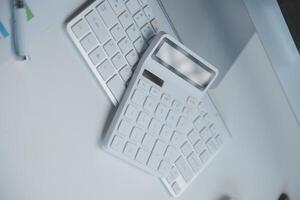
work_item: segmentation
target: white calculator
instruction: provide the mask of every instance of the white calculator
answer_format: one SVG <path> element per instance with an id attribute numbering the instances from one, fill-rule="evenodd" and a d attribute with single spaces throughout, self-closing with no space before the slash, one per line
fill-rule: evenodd
<path id="1" fill-rule="evenodd" d="M 105 144 L 107 151 L 153 175 L 160 178 L 172 196 L 176 197 L 180 195 L 222 147 L 229 135 L 218 113 L 205 94 L 205 105 L 202 97 L 215 79 L 218 73 L 216 68 L 184 46 L 171 36 L 160 32 L 153 40 L 141 59 L 124 94 L 106 135 Z"/>

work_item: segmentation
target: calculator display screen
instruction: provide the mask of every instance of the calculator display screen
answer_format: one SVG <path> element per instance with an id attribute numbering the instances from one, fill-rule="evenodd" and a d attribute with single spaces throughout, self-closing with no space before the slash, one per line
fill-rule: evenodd
<path id="1" fill-rule="evenodd" d="M 200 89 L 204 90 L 213 78 L 215 76 L 215 72 L 198 60 L 181 48 L 169 40 L 168 39 L 164 39 L 154 53 L 154 59 L 174 72 Z"/>

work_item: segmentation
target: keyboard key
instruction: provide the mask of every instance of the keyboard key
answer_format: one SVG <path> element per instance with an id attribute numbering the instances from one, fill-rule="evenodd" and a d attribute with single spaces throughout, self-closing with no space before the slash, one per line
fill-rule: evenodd
<path id="1" fill-rule="evenodd" d="M 165 159 L 171 163 L 173 163 L 179 158 L 180 154 L 180 152 L 174 147 L 169 145 L 166 150 L 165 155 Z"/>
<path id="2" fill-rule="evenodd" d="M 133 67 L 138 61 L 139 59 L 138 55 L 135 50 L 131 50 L 126 56 L 127 62 L 128 60 L 129 65 Z"/>
<path id="3" fill-rule="evenodd" d="M 98 45 L 98 43 L 95 37 L 90 33 L 88 35 L 83 38 L 80 42 L 85 51 L 88 52 L 90 51 Z"/>
<path id="4" fill-rule="evenodd" d="M 132 125 L 128 122 L 124 120 L 122 120 L 119 125 L 118 130 L 118 132 L 122 135 L 126 137 L 128 137 L 132 129 Z"/>
<path id="5" fill-rule="evenodd" d="M 202 152 L 200 156 L 199 156 L 201 161 L 203 162 L 201 163 L 205 163 L 209 160 L 211 155 L 210 154 L 208 151 L 209 150 L 206 150 Z"/>
<path id="6" fill-rule="evenodd" d="M 109 79 L 115 72 L 115 70 L 111 63 L 107 60 L 106 60 L 100 64 L 98 68 L 97 66 L 97 70 L 103 79 L 105 81 Z"/>
<path id="7" fill-rule="evenodd" d="M 146 98 L 146 94 L 143 92 L 139 90 L 138 90 L 134 91 L 134 92 L 131 98 L 132 102 L 140 106 L 141 106 L 143 105 Z"/>
<path id="8" fill-rule="evenodd" d="M 133 43 L 136 50 L 139 54 L 141 54 L 146 50 L 147 46 L 147 45 L 143 38 L 141 37 L 140 37 Z"/>
<path id="9" fill-rule="evenodd" d="M 217 145 L 220 146 L 223 144 L 222 136 L 221 135 L 217 135 L 215 138 L 216 142 Z"/>
<path id="10" fill-rule="evenodd" d="M 127 54 L 133 47 L 130 41 L 127 37 L 123 38 L 118 44 L 119 48 L 120 48 L 123 54 Z"/>
<path id="11" fill-rule="evenodd" d="M 192 145 L 193 144 L 194 145 L 199 139 L 200 141 L 200 137 L 199 133 L 198 133 L 193 130 L 194 131 L 192 131 L 188 134 L 188 138 Z"/>
<path id="12" fill-rule="evenodd" d="M 135 17 L 133 17 L 138 27 L 142 27 L 146 24 L 148 20 L 143 11 L 140 11 L 133 16 Z"/>
<path id="13" fill-rule="evenodd" d="M 92 11 L 86 15 L 86 18 L 91 27 L 95 34 L 97 38 L 100 42 L 102 44 L 107 41 L 110 37 L 110 35 L 103 22 L 102 21 L 102 20 L 96 11 L 92 10 L 94 11 Z"/>
<path id="14" fill-rule="evenodd" d="M 175 163 L 176 166 L 180 173 L 183 177 L 186 182 L 192 181 L 190 180 L 193 178 L 193 174 L 194 174 L 192 170 L 190 168 L 187 163 L 183 158 L 182 155 Z"/>
<path id="15" fill-rule="evenodd" d="M 160 103 L 157 107 L 155 111 L 155 114 L 158 119 L 162 121 L 165 121 L 168 111 L 167 107 Z"/>
<path id="16" fill-rule="evenodd" d="M 199 159 L 196 155 L 197 154 L 193 153 L 192 154 L 188 156 L 187 160 L 193 171 L 196 173 L 200 170 L 202 165 L 200 160 Z"/>
<path id="17" fill-rule="evenodd" d="M 210 140 L 206 142 L 207 147 L 210 153 L 212 153 L 212 154 L 216 152 L 218 148 L 216 143 L 215 142 L 215 141 L 212 137 Z"/>
<path id="18" fill-rule="evenodd" d="M 121 24 L 125 29 L 128 28 L 132 23 L 133 25 L 133 21 L 131 15 L 126 11 L 119 16 L 119 20 Z"/>
<path id="19" fill-rule="evenodd" d="M 175 194 L 179 194 L 181 190 L 180 185 L 176 182 L 171 185 L 173 186 L 171 186 Z"/>
<path id="20" fill-rule="evenodd" d="M 110 31 L 112 35 L 116 42 L 117 41 L 118 41 L 126 36 L 124 29 L 122 28 L 120 24 L 116 24 Z"/>
<path id="21" fill-rule="evenodd" d="M 114 137 L 110 145 L 112 149 L 113 149 L 119 152 L 122 152 L 125 144 L 125 140 L 122 138 L 118 136 L 114 136 Z"/>
<path id="22" fill-rule="evenodd" d="M 155 35 L 153 34 L 155 34 L 153 29 L 151 25 L 149 24 L 144 25 L 141 29 L 141 31 L 143 36 L 147 41 Z"/>
<path id="23" fill-rule="evenodd" d="M 113 56 L 118 50 L 118 47 L 115 42 L 111 39 L 112 40 L 109 40 L 106 44 L 105 43 L 103 47 L 105 51 L 109 57 Z"/>
<path id="24" fill-rule="evenodd" d="M 154 20 L 150 20 L 152 21 L 150 22 L 154 31 L 157 32 L 159 32 L 159 24 L 157 19 L 152 19 Z"/>
<path id="25" fill-rule="evenodd" d="M 183 155 L 187 157 L 189 154 L 193 152 L 193 148 L 189 143 L 188 141 L 186 142 L 181 146 L 181 150 L 183 154 Z"/>
<path id="26" fill-rule="evenodd" d="M 191 120 L 192 121 L 194 121 L 197 116 L 198 118 L 198 113 L 196 108 L 188 107 L 184 107 L 183 110 L 182 115 Z"/>
<path id="27" fill-rule="evenodd" d="M 125 117 L 126 117 L 131 120 L 134 121 L 136 120 L 139 113 L 139 111 L 136 107 L 132 105 L 128 105 L 125 112 Z"/>
<path id="28" fill-rule="evenodd" d="M 192 124 L 188 119 L 184 117 L 180 117 L 180 118 L 177 124 L 177 130 L 181 133 L 185 135 L 186 135 L 193 129 L 193 125 Z"/>
<path id="29" fill-rule="evenodd" d="M 134 127 L 131 133 L 130 138 L 132 141 L 137 143 L 140 144 L 143 138 L 144 134 L 144 131 L 143 133 L 142 129 L 135 127 Z"/>
<path id="30" fill-rule="evenodd" d="M 132 143 L 128 142 L 127 143 L 125 147 L 124 152 L 125 156 L 130 157 L 128 158 L 134 159 L 138 149 L 138 146 Z"/>
<path id="31" fill-rule="evenodd" d="M 154 170 L 158 170 L 159 165 L 161 161 L 161 157 L 158 156 L 152 153 L 149 159 L 147 164 L 149 168 L 150 168 Z"/>
<path id="32" fill-rule="evenodd" d="M 203 119 L 203 118 L 199 116 L 200 117 L 196 118 L 195 122 L 194 120 L 194 125 L 198 131 L 201 131 L 204 127 L 205 129 L 206 124 Z"/>
<path id="33" fill-rule="evenodd" d="M 211 125 L 209 124 L 213 123 L 211 117 L 209 113 L 208 113 L 204 115 L 203 118 L 207 125 Z"/>
<path id="34" fill-rule="evenodd" d="M 164 142 L 160 140 L 156 140 L 158 141 L 156 142 L 152 152 L 152 154 L 154 154 L 160 157 L 164 157 L 163 156 L 165 152 L 167 147 L 167 143 Z"/>
<path id="35" fill-rule="evenodd" d="M 76 24 L 71 27 L 72 30 L 76 37 L 79 39 L 83 36 L 90 31 L 88 26 L 86 22 L 85 21 L 81 19 L 82 20 L 79 20 Z"/>
<path id="36" fill-rule="evenodd" d="M 116 14 L 116 15 L 120 15 L 123 11 L 125 11 L 126 8 L 125 7 L 123 0 L 108 0 L 112 8 Z"/>
<path id="37" fill-rule="evenodd" d="M 194 147 L 198 154 L 202 153 L 205 149 L 206 151 L 206 147 L 202 140 L 199 140 L 194 146 Z"/>
<path id="38" fill-rule="evenodd" d="M 142 148 L 141 147 L 138 151 L 136 158 L 135 157 L 136 161 L 138 161 L 140 163 L 145 165 L 146 164 L 148 159 L 150 155 L 150 151 L 148 151 Z"/>
<path id="39" fill-rule="evenodd" d="M 148 116 L 145 112 L 140 112 L 140 114 L 138 116 L 137 121 L 137 125 L 138 123 L 141 127 L 145 128 L 148 127 L 150 120 L 149 114 Z"/>
<path id="40" fill-rule="evenodd" d="M 173 130 L 169 127 L 167 125 L 163 125 L 163 126 L 160 133 L 160 139 L 164 141 L 169 143 L 172 135 L 173 134 Z"/>
<path id="41" fill-rule="evenodd" d="M 176 147 L 178 148 L 182 146 L 181 145 L 185 142 L 185 137 L 181 134 L 175 131 L 171 139 L 171 144 Z"/>
<path id="42" fill-rule="evenodd" d="M 120 73 L 119 71 L 121 78 L 125 81 L 123 82 L 127 82 L 130 78 L 132 74 L 131 68 L 127 65 L 125 65 L 120 71 Z"/>
<path id="43" fill-rule="evenodd" d="M 167 182 L 170 184 L 174 183 L 176 180 L 180 175 L 178 171 L 174 165 L 173 168 L 172 166 L 167 176 L 166 177 Z"/>
<path id="44" fill-rule="evenodd" d="M 113 26 L 117 23 L 117 19 L 111 7 L 106 0 L 100 4 L 97 8 L 97 9 L 101 16 L 106 26 L 109 28 Z"/>
<path id="45" fill-rule="evenodd" d="M 175 129 L 179 116 L 179 115 L 174 112 L 171 110 L 170 110 L 168 114 L 166 119 L 166 123 L 171 127 L 174 127 Z"/>
<path id="46" fill-rule="evenodd" d="M 172 102 L 172 100 L 170 96 L 171 95 L 166 94 L 162 94 L 161 101 L 162 103 L 168 107 L 170 107 Z"/>
<path id="47" fill-rule="evenodd" d="M 175 99 L 172 103 L 172 107 L 173 111 L 175 111 L 177 113 L 181 113 L 183 108 L 183 104 L 176 100 Z"/>
<path id="48" fill-rule="evenodd" d="M 96 66 L 103 60 L 106 56 L 104 52 L 101 47 L 98 47 L 92 51 L 89 55 L 90 58 L 93 64 Z"/>
<path id="49" fill-rule="evenodd" d="M 153 98 L 151 97 L 147 97 L 146 102 L 145 100 L 144 107 L 145 111 L 147 111 L 151 114 L 153 113 L 156 107 L 156 104 Z"/>
<path id="50" fill-rule="evenodd" d="M 162 127 L 162 126 L 161 122 L 160 122 L 154 118 L 153 117 L 149 125 L 148 129 L 150 133 L 151 134 L 155 136 L 158 136 L 160 131 Z"/>
<path id="51" fill-rule="evenodd" d="M 120 69 L 126 65 L 127 63 L 125 59 L 121 54 L 122 53 L 117 53 L 111 60 L 113 64 L 116 69 Z"/>
<path id="52" fill-rule="evenodd" d="M 161 94 L 159 90 L 160 89 L 158 89 L 155 87 L 151 87 L 150 92 L 150 96 L 154 98 L 156 100 L 158 100 L 160 98 Z"/>
<path id="53" fill-rule="evenodd" d="M 198 102 L 196 98 L 191 96 L 190 95 L 187 99 L 187 104 L 192 107 L 196 107 L 198 104 Z"/>
<path id="54" fill-rule="evenodd" d="M 140 8 L 140 6 L 137 0 L 129 0 L 126 4 L 127 7 L 131 14 L 135 14 Z"/>
<path id="55" fill-rule="evenodd" d="M 138 88 L 145 92 L 146 93 L 148 93 L 150 89 L 150 84 L 144 80 L 142 79 L 141 78 L 138 82 Z"/>
<path id="56" fill-rule="evenodd" d="M 205 140 L 205 142 L 208 141 L 211 137 L 212 136 L 210 130 L 207 128 L 203 129 L 200 133 L 200 135 L 204 142 Z"/>
<path id="57" fill-rule="evenodd" d="M 149 134 L 145 134 L 145 135 L 142 142 L 142 146 L 143 146 L 145 150 L 150 151 L 152 150 L 155 143 L 155 138 Z"/>
<path id="58" fill-rule="evenodd" d="M 130 26 L 126 31 L 127 34 L 131 41 L 134 41 L 141 36 L 140 32 L 139 31 L 135 25 L 134 24 Z"/>
<path id="59" fill-rule="evenodd" d="M 107 85 L 113 94 L 113 95 L 116 99 L 119 102 L 122 96 L 124 91 L 125 91 L 125 87 L 124 83 L 120 77 L 116 75 L 114 77 L 107 82 Z"/>
<path id="60" fill-rule="evenodd" d="M 140 5 L 143 6 L 147 5 L 148 3 L 148 1 L 146 0 L 139 0 Z"/>
<path id="61" fill-rule="evenodd" d="M 171 169 L 171 165 L 170 163 L 163 160 L 162 160 L 159 166 L 158 170 L 160 174 L 164 177 L 165 177 L 169 174 Z"/>
<path id="62" fill-rule="evenodd" d="M 153 19 L 154 17 L 151 9 L 150 6 L 147 6 L 143 9 L 145 14 L 148 18 L 149 19 Z"/>

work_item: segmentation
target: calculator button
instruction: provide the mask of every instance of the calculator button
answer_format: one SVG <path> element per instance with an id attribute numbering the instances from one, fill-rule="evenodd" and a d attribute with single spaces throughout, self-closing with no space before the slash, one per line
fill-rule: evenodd
<path id="1" fill-rule="evenodd" d="M 144 131 L 143 133 L 142 129 L 135 127 L 134 127 L 131 133 L 130 138 L 132 141 L 137 143 L 140 144 L 143 138 L 144 134 Z"/>
<path id="2" fill-rule="evenodd" d="M 103 79 L 105 81 L 109 79 L 115 72 L 115 70 L 111 63 L 107 60 L 106 60 L 100 64 L 97 68 L 97 70 Z"/>
<path id="3" fill-rule="evenodd" d="M 159 166 L 158 170 L 160 174 L 164 177 L 166 177 L 169 173 L 171 168 L 171 164 L 170 163 L 163 160 L 162 160 Z"/>
<path id="4" fill-rule="evenodd" d="M 180 154 L 180 152 L 174 147 L 169 145 L 166 150 L 165 155 L 165 159 L 170 162 L 173 163 L 179 158 Z"/>
<path id="5" fill-rule="evenodd" d="M 138 82 L 138 87 L 145 92 L 148 93 L 150 88 L 150 84 L 144 80 L 142 79 L 141 78 Z"/>
<path id="6" fill-rule="evenodd" d="M 192 181 L 191 180 L 193 177 L 193 172 L 190 168 L 187 163 L 183 158 L 182 155 L 175 163 L 176 166 L 180 173 L 183 177 L 186 182 Z"/>
<path id="7" fill-rule="evenodd" d="M 104 52 L 101 47 L 98 47 L 92 51 L 89 55 L 90 58 L 92 62 L 95 66 L 99 64 L 106 56 Z"/>
<path id="8" fill-rule="evenodd" d="M 167 176 L 166 177 L 167 182 L 170 184 L 174 183 L 175 181 L 180 175 L 178 171 L 174 165 L 173 168 L 172 166 Z"/>
<path id="9" fill-rule="evenodd" d="M 205 129 L 206 124 L 203 119 L 203 118 L 199 116 L 194 122 L 194 125 L 198 131 L 201 131 L 204 127 Z"/>
<path id="10" fill-rule="evenodd" d="M 135 14 L 140 8 L 140 6 L 137 0 L 131 0 L 127 1 L 126 5 L 131 14 Z"/>
<path id="11" fill-rule="evenodd" d="M 126 137 L 129 136 L 130 133 L 132 129 L 132 125 L 126 121 L 124 120 L 122 120 L 119 125 L 118 130 L 118 132 L 122 135 Z"/>
<path id="12" fill-rule="evenodd" d="M 162 127 L 162 125 L 159 121 L 154 118 L 153 117 L 150 123 L 148 128 L 150 133 L 151 134 L 155 136 L 158 136 L 160 131 Z"/>
<path id="13" fill-rule="evenodd" d="M 122 57 L 121 53 L 117 53 L 111 60 L 113 64 L 116 69 L 119 69 L 126 65 L 127 63 L 123 56 Z"/>
<path id="14" fill-rule="evenodd" d="M 200 170 L 202 165 L 200 160 L 199 159 L 196 155 L 197 154 L 193 153 L 187 157 L 187 160 L 192 169 L 195 173 L 199 171 Z"/>
<path id="15" fill-rule="evenodd" d="M 199 139 L 200 141 L 200 136 L 198 132 L 195 132 L 194 130 L 192 131 L 188 134 L 188 138 L 190 142 L 190 143 L 194 145 Z"/>
<path id="16" fill-rule="evenodd" d="M 152 150 L 155 143 L 155 138 L 149 134 L 145 134 L 144 139 L 143 137 L 142 145 L 146 150 L 150 151 Z"/>
<path id="17" fill-rule="evenodd" d="M 166 120 L 167 124 L 171 126 L 172 127 L 176 127 L 177 121 L 178 121 L 179 115 L 174 112 L 171 110 L 170 110 L 167 116 Z"/>
<path id="18" fill-rule="evenodd" d="M 181 147 L 181 150 L 184 156 L 187 157 L 191 152 L 192 154 L 193 148 L 189 143 L 187 140 Z"/>
<path id="19" fill-rule="evenodd" d="M 122 39 L 118 44 L 118 45 L 121 50 L 123 54 L 127 54 L 133 47 L 131 44 L 130 40 L 126 37 Z"/>
<path id="20" fill-rule="evenodd" d="M 153 29 L 151 25 L 149 24 L 145 24 L 147 25 L 144 25 L 141 29 L 142 34 L 145 39 L 148 40 L 154 36 L 154 34 L 155 34 Z"/>
<path id="21" fill-rule="evenodd" d="M 132 105 L 128 105 L 126 110 L 125 112 L 125 116 L 129 119 L 134 121 L 136 120 L 139 113 L 139 110 L 135 107 Z"/>
<path id="22" fill-rule="evenodd" d="M 89 24 L 96 35 L 97 38 L 102 44 L 107 41 L 110 37 L 110 35 L 104 24 L 102 20 L 96 11 L 92 10 L 91 12 L 86 15 L 86 18 Z"/>
<path id="23" fill-rule="evenodd" d="M 105 1 L 101 3 L 97 8 L 97 9 L 101 16 L 105 24 L 108 28 L 112 27 L 117 21 L 115 14 L 114 14 L 112 9 L 108 3 L 109 2 Z"/>
<path id="24" fill-rule="evenodd" d="M 105 43 L 103 47 L 105 51 L 109 57 L 113 56 L 118 50 L 117 44 L 111 39 L 112 40 L 109 40 L 106 44 Z"/>
<path id="25" fill-rule="evenodd" d="M 110 79 L 107 83 L 108 88 L 110 89 L 113 95 L 116 99 L 119 102 L 122 96 L 124 91 L 125 91 L 125 87 L 124 83 L 120 77 L 116 75 L 114 77 Z"/>
<path id="26" fill-rule="evenodd" d="M 163 125 L 163 126 L 160 133 L 160 139 L 161 139 L 166 142 L 169 142 L 173 133 L 172 129 L 169 127 L 165 125 Z"/>
<path id="27" fill-rule="evenodd" d="M 137 162 L 138 162 L 145 165 L 146 164 L 150 154 L 150 151 L 148 151 L 142 148 L 141 147 L 138 151 L 136 158 L 135 158 Z"/>
<path id="28" fill-rule="evenodd" d="M 127 34 L 131 41 L 134 41 L 141 36 L 140 32 L 139 31 L 135 25 L 134 24 L 132 25 L 126 30 Z"/>
<path id="29" fill-rule="evenodd" d="M 92 50 L 92 49 L 96 47 L 97 43 L 98 43 L 95 37 L 90 33 L 88 35 L 83 38 L 80 42 L 85 51 L 88 52 Z"/>
<path id="30" fill-rule="evenodd" d="M 159 99 L 161 94 L 159 90 L 155 87 L 151 87 L 150 92 L 150 97 L 151 95 L 154 99 L 158 100 Z"/>
<path id="31" fill-rule="evenodd" d="M 163 94 L 161 98 L 161 102 L 165 105 L 169 107 L 170 105 L 171 107 L 172 100 L 170 96 L 166 94 Z"/>
<path id="32" fill-rule="evenodd" d="M 156 104 L 153 98 L 151 97 L 147 97 L 147 98 L 144 104 L 144 109 L 150 113 L 151 114 L 153 113 L 156 107 Z"/>
<path id="33" fill-rule="evenodd" d="M 126 65 L 120 70 L 119 74 L 120 72 L 120 75 L 124 82 L 127 82 L 130 78 L 132 74 L 132 72 L 131 68 L 127 65 Z"/>
<path id="34" fill-rule="evenodd" d="M 142 106 L 146 98 L 146 94 L 143 92 L 139 90 L 135 90 L 131 98 L 132 102 L 140 106 Z"/>
<path id="35" fill-rule="evenodd" d="M 125 144 L 125 140 L 118 136 L 114 136 L 114 137 L 110 146 L 111 146 L 111 148 L 119 152 L 122 152 Z"/>
<path id="36" fill-rule="evenodd" d="M 126 10 L 124 13 L 123 13 L 119 16 L 119 20 L 123 27 L 126 28 L 130 26 L 132 23 L 133 25 L 133 21 L 130 15 Z"/>
<path id="37" fill-rule="evenodd" d="M 132 143 L 128 142 L 127 143 L 125 147 L 124 152 L 125 156 L 130 157 L 128 158 L 134 159 L 138 149 L 138 146 Z"/>
<path id="38" fill-rule="evenodd" d="M 108 0 L 112 8 L 116 14 L 117 15 L 119 15 L 126 9 L 124 4 L 123 1 L 124 0 Z"/>
<path id="39" fill-rule="evenodd" d="M 120 24 L 116 24 L 111 30 L 112 31 L 110 31 L 112 35 L 115 40 L 115 41 L 119 41 L 121 39 L 126 36 L 126 35 L 123 29 Z"/>
<path id="40" fill-rule="evenodd" d="M 156 109 L 155 112 L 156 117 L 160 120 L 163 121 L 166 119 L 166 114 L 167 116 L 168 111 L 167 107 L 161 104 L 159 104 Z"/>
<path id="41" fill-rule="evenodd" d="M 139 59 L 138 55 L 135 50 L 132 50 L 125 56 L 130 66 L 132 67 L 137 63 Z"/>
<path id="42" fill-rule="evenodd" d="M 150 120 L 149 114 L 148 116 L 145 112 L 140 112 L 140 113 L 137 119 L 137 122 L 141 127 L 146 128 L 148 127 Z"/>
<path id="43" fill-rule="evenodd" d="M 87 33 L 89 32 L 89 28 L 87 24 L 84 20 L 80 19 L 82 20 L 79 20 L 76 24 L 71 27 L 72 30 L 76 37 L 79 39 Z"/>
<path id="44" fill-rule="evenodd" d="M 135 17 L 133 17 L 137 25 L 140 27 L 144 26 L 147 22 L 148 20 L 146 16 L 143 11 L 140 11 L 133 16 Z"/>

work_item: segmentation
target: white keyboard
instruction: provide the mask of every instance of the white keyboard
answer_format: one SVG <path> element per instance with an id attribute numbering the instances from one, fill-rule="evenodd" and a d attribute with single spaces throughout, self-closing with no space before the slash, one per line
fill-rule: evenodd
<path id="1" fill-rule="evenodd" d="M 116 105 L 119 101 L 125 89 L 126 83 L 132 75 L 132 71 L 144 50 L 148 47 L 148 42 L 158 30 L 158 22 L 153 15 L 151 9 L 146 0 L 96 0 L 67 24 L 67 30 L 71 38 L 88 64 L 90 68 L 98 80 L 113 103 Z"/>
<path id="2" fill-rule="evenodd" d="M 181 99 L 174 99 L 170 94 L 166 93 L 150 81 L 142 77 L 137 83 L 131 93 L 126 97 L 126 104 L 122 106 L 121 112 L 116 114 L 117 121 L 112 125 L 113 129 L 108 131 L 107 147 L 109 151 L 118 157 L 131 163 L 151 174 L 160 177 L 165 185 L 172 195 L 176 197 L 180 195 L 209 161 L 213 158 L 223 145 L 223 143 L 228 137 L 228 133 L 216 110 L 207 96 L 203 97 L 202 101 L 190 96 L 186 97 L 185 102 Z"/>

